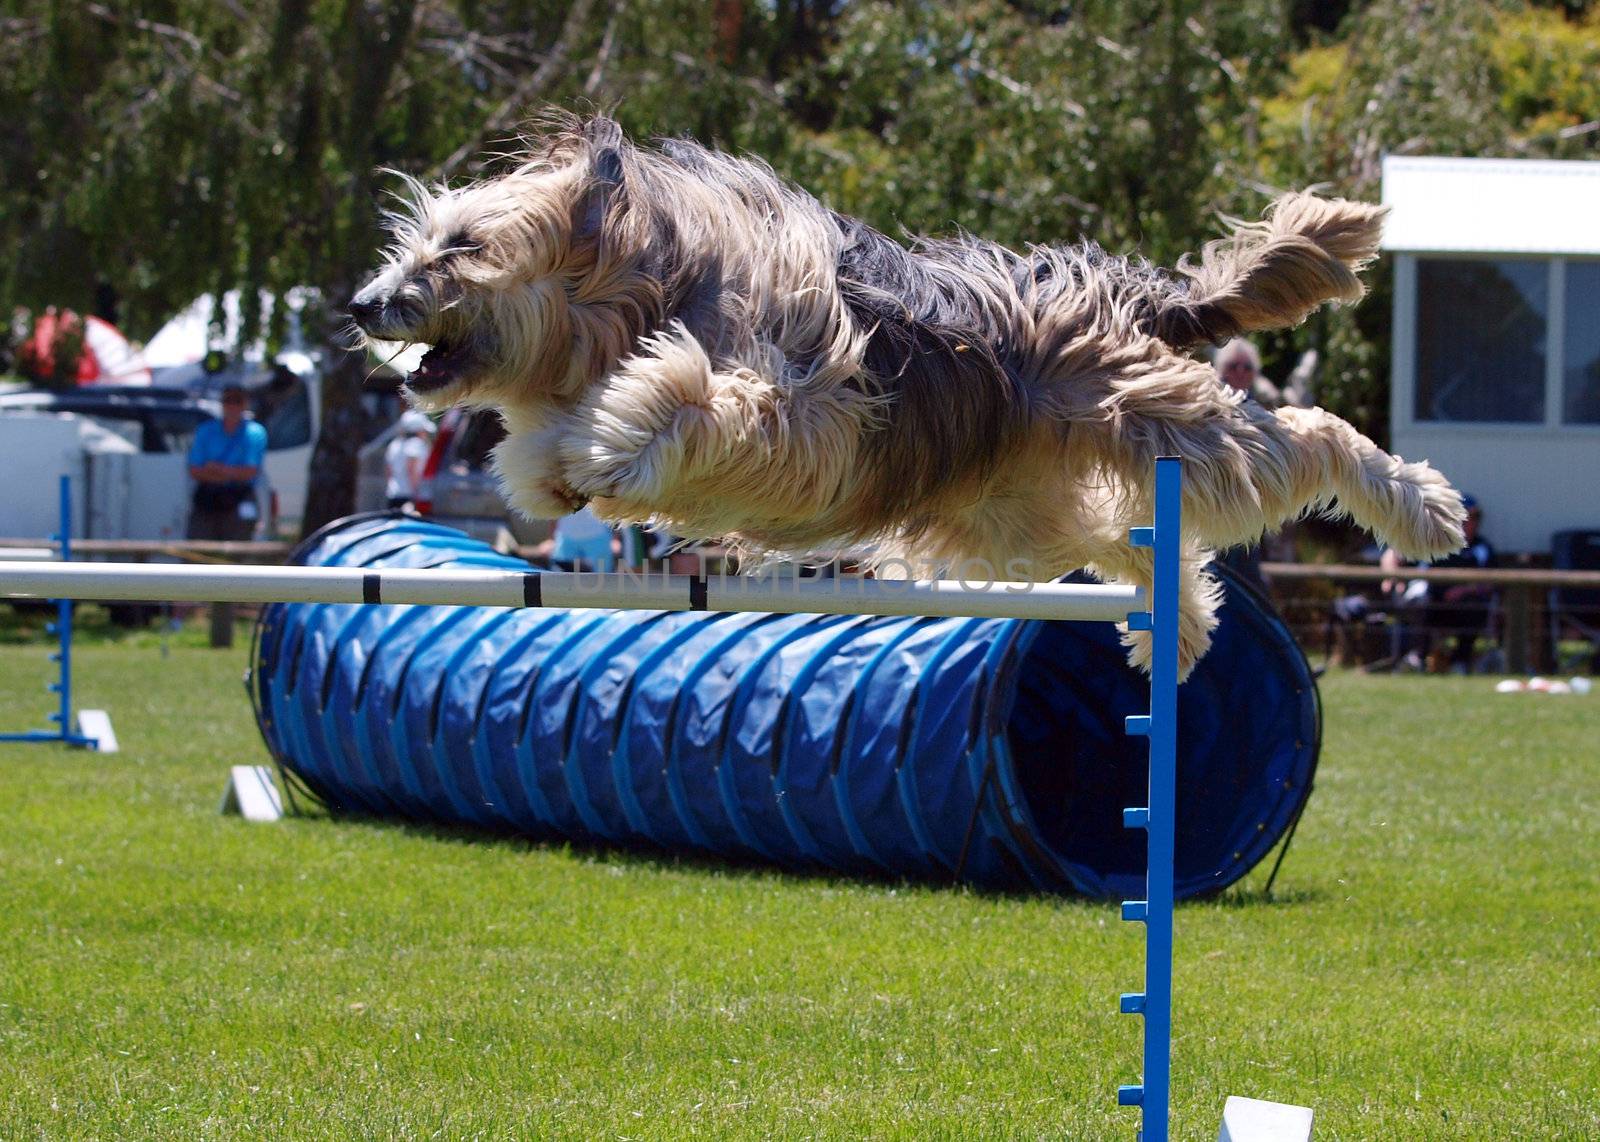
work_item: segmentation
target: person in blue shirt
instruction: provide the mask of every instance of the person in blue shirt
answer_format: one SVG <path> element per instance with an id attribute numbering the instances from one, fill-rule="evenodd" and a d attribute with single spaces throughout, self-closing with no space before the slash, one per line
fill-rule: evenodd
<path id="1" fill-rule="evenodd" d="M 268 445 L 265 427 L 246 417 L 247 395 L 240 385 L 227 385 L 221 395 L 223 414 L 220 420 L 205 421 L 198 427 L 188 455 L 188 469 L 195 486 L 187 536 L 196 540 L 251 540 L 260 514 L 254 491 Z"/>
<path id="2" fill-rule="evenodd" d="M 613 571 L 616 565 L 616 534 L 612 528 L 596 516 L 587 504 L 577 512 L 555 521 L 551 539 L 545 542 L 548 550 L 544 552 L 555 566 L 576 570 Z"/>

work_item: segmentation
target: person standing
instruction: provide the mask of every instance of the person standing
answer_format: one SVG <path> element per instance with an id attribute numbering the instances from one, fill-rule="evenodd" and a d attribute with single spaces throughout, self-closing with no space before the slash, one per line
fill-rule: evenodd
<path id="1" fill-rule="evenodd" d="M 386 496 L 389 509 L 401 509 L 409 507 L 415 499 L 427 459 L 432 447 L 434 424 L 425 414 L 413 409 L 405 412 L 400 418 L 398 431 L 385 450 Z"/>
<path id="2" fill-rule="evenodd" d="M 190 540 L 251 541 L 261 516 L 255 489 L 267 448 L 266 428 L 247 416 L 247 393 L 241 385 L 228 384 L 221 390 L 222 417 L 200 423 L 188 453 L 188 471 L 195 484 L 186 535 Z M 210 607 L 210 643 L 214 648 L 233 645 L 233 604 L 217 603 Z"/>
<path id="3" fill-rule="evenodd" d="M 221 390 L 223 417 L 200 423 L 188 454 L 188 471 L 195 484 L 186 537 L 193 540 L 247 541 L 253 537 L 260 515 L 256 486 L 267 447 L 267 434 L 264 427 L 247 416 L 247 395 L 242 386 L 230 383 Z"/>

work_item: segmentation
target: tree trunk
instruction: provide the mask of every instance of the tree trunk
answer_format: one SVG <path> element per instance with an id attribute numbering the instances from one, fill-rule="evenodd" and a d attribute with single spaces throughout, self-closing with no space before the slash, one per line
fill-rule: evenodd
<path id="1" fill-rule="evenodd" d="M 321 385 L 319 430 L 310 462 L 306 503 L 301 526 L 302 538 L 333 520 L 352 513 L 355 507 L 358 455 L 362 444 L 364 418 L 360 403 L 362 385 L 370 367 L 365 350 L 349 351 L 342 343 L 340 332 L 347 324 L 341 313 L 325 308 L 322 318 L 323 340 L 326 366 Z M 323 295 L 341 301 L 350 294 L 346 289 Z"/>

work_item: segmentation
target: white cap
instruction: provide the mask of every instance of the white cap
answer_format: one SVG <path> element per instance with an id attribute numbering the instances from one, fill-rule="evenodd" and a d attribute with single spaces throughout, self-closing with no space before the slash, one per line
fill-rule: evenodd
<path id="1" fill-rule="evenodd" d="M 400 422 L 400 430 L 405 433 L 415 433 L 419 432 L 431 434 L 435 431 L 435 426 L 432 420 L 422 412 L 412 409 L 403 413 Z"/>

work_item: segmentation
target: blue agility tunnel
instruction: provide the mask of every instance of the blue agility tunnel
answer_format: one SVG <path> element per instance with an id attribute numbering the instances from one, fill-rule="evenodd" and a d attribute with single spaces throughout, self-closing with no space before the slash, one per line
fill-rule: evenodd
<path id="1" fill-rule="evenodd" d="M 251 678 L 260 727 L 273 756 L 334 811 L 711 855 L 796 869 L 964 882 L 992 888 L 1136 897 L 1144 887 L 1144 835 L 1122 827 L 1122 808 L 1145 803 L 1146 741 L 1123 734 L 1124 716 L 1148 711 L 1148 682 L 1128 667 L 1110 624 L 978 619 L 273 603 L 259 619 Z M 1292 824 L 1309 794 L 1320 742 L 1316 684 L 1288 630 L 1260 597 L 1230 578 L 1215 646 L 1180 692 L 1176 892 L 1180 898 L 1221 889 L 1250 871 Z M 529 569 L 463 534 L 412 518 L 389 514 L 343 519 L 306 540 L 294 558 L 305 566 Z"/>

